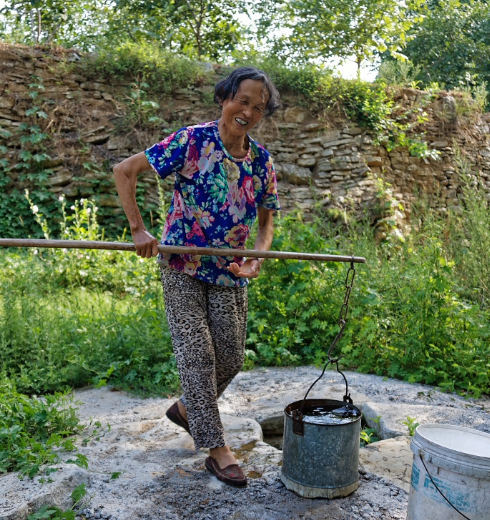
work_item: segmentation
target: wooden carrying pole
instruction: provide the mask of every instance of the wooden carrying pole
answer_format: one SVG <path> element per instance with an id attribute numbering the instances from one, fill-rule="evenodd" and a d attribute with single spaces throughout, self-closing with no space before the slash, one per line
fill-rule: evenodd
<path id="1" fill-rule="evenodd" d="M 174 254 L 185 254 L 207 256 L 217 256 L 259 258 L 291 259 L 311 261 L 336 262 L 343 262 L 366 263 L 365 258 L 361 257 L 293 252 L 269 251 L 238 249 L 216 248 L 201 247 L 174 246 L 158 245 L 158 249 L 160 253 Z M 7 247 L 61 248 L 72 249 L 91 249 L 106 250 L 135 251 L 137 247 L 132 243 L 93 241 L 64 240 L 30 239 L 14 239 L 0 238 L 0 247 Z"/>

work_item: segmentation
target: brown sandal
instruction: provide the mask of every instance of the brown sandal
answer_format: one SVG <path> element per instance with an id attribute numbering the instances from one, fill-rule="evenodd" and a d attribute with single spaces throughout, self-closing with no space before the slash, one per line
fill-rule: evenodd
<path id="1" fill-rule="evenodd" d="M 181 414 L 178 407 L 178 402 L 176 402 L 167 410 L 166 414 L 167 418 L 175 424 L 181 427 L 187 431 L 191 435 L 188 422 Z"/>
<path id="2" fill-rule="evenodd" d="M 217 478 L 223 482 L 232 486 L 239 487 L 245 487 L 247 484 L 247 478 L 241 469 L 237 464 L 233 464 L 221 469 L 217 461 L 210 456 L 205 459 L 205 464 L 206 468 L 212 472 Z"/>

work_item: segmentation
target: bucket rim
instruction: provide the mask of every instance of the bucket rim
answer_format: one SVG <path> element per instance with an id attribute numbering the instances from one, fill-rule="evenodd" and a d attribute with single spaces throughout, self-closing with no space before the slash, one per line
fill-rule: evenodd
<path id="1" fill-rule="evenodd" d="M 309 404 L 313 406 L 317 406 L 326 403 L 337 406 L 338 405 L 343 406 L 347 404 L 343 401 L 335 399 L 326 399 L 301 399 L 288 404 L 284 409 L 284 415 L 289 419 L 293 420 L 292 414 L 290 412 L 300 407 L 304 401 L 305 405 Z M 360 414 L 356 419 L 343 424 L 320 424 L 304 422 L 310 426 L 331 427 L 344 427 L 348 425 L 354 424 L 362 419 L 362 412 L 356 405 L 350 405 Z"/>
<path id="2" fill-rule="evenodd" d="M 457 459 L 462 458 L 467 459 L 471 459 L 490 468 L 490 455 L 482 455 L 472 452 L 468 452 L 453 448 L 439 443 L 424 435 L 424 430 L 443 430 L 446 432 L 450 430 L 466 433 L 473 436 L 481 437 L 488 441 L 490 447 L 490 434 L 472 428 L 461 426 L 448 424 L 434 423 L 427 423 L 418 426 L 415 431 L 415 435 L 412 439 L 412 443 L 416 449 L 429 451 L 435 455 L 450 457 Z"/>

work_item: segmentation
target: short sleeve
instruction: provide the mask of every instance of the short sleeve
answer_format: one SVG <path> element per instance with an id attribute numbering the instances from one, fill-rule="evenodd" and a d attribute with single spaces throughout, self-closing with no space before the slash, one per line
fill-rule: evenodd
<path id="1" fill-rule="evenodd" d="M 272 159 L 269 155 L 266 165 L 266 175 L 264 180 L 263 193 L 258 205 L 265 208 L 269 210 L 281 210 L 278 195 L 276 174 Z"/>
<path id="2" fill-rule="evenodd" d="M 172 174 L 179 173 L 184 167 L 186 162 L 186 158 L 189 140 L 189 129 L 184 128 L 170 135 L 162 141 L 145 150 L 145 154 L 150 164 L 160 177 L 165 178 Z"/>

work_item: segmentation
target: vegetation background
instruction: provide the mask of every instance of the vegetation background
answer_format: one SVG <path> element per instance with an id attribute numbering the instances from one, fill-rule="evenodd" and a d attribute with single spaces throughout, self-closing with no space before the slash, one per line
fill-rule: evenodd
<path id="1" fill-rule="evenodd" d="M 218 61 L 224 66 L 251 63 L 267 68 L 280 89 L 297 92 L 306 103 L 323 110 L 341 98 L 350 117 L 395 145 L 412 146 L 413 153 L 422 157 L 429 152 L 423 143 L 407 141 L 402 125 L 391 114 L 390 87 L 409 86 L 424 89 L 460 89 L 484 111 L 489 74 L 490 4 L 482 0 L 409 0 L 403 4 L 386 0 L 268 0 L 245 4 L 231 0 L 114 1 L 92 0 L 23 0 L 5 2 L 0 10 L 0 39 L 15 44 L 73 47 L 88 53 L 87 74 L 140 78 L 120 128 L 167 128 L 158 118 L 152 94 L 158 88 L 169 91 L 202 80 L 200 61 Z M 73 414 L 54 422 L 56 399 L 39 411 L 39 400 L 28 398 L 92 384 L 109 384 L 147 395 L 164 395 L 178 390 L 178 377 L 165 318 L 157 265 L 129 253 L 62 250 L 1 250 L 0 259 L 0 472 L 16 469 L 30 474 L 50 459 L 39 445 L 60 446 L 62 437 L 78 431 Z M 369 263 L 357 267 L 347 330 L 339 346 L 343 367 L 434 385 L 471 396 L 490 394 L 490 215 L 484 190 L 462 155 L 457 159 L 465 206 L 461 212 L 436 213 L 422 201 L 412 212 L 409 234 L 402 240 L 375 241 L 370 220 L 332 219 L 319 210 L 307 224 L 300 211 L 278 218 L 273 249 L 364 255 Z M 324 363 L 329 346 L 338 331 L 338 315 L 343 298 L 346 269 L 343 265 L 274 260 L 266 262 L 260 279 L 250 284 L 250 315 L 245 366 Z M 3 236 L 44 236 L 96 240 L 111 238 L 126 240 L 105 220 L 103 229 L 95 202 L 89 197 L 70 206 L 42 191 L 3 197 L 0 227 Z M 32 123 L 21 129 L 26 137 L 16 165 L 0 158 L 0 186 L 4 186 L 13 168 L 40 180 L 48 135 L 34 122 L 44 117 L 38 100 L 43 87 L 32 83 Z M 333 59 L 354 60 L 358 71 L 367 62 L 380 69 L 375 83 L 337 79 L 331 68 Z M 396 211 L 396 202 L 387 184 L 380 180 L 378 199 L 385 212 Z M 166 200 L 163 193 L 151 230 L 160 233 Z M 47 437 L 37 438 L 31 425 L 44 428 L 47 423 L 60 425 Z M 9 133 L 0 128 L 0 139 L 9 139 Z M 29 223 L 18 227 L 19 217 Z"/>

